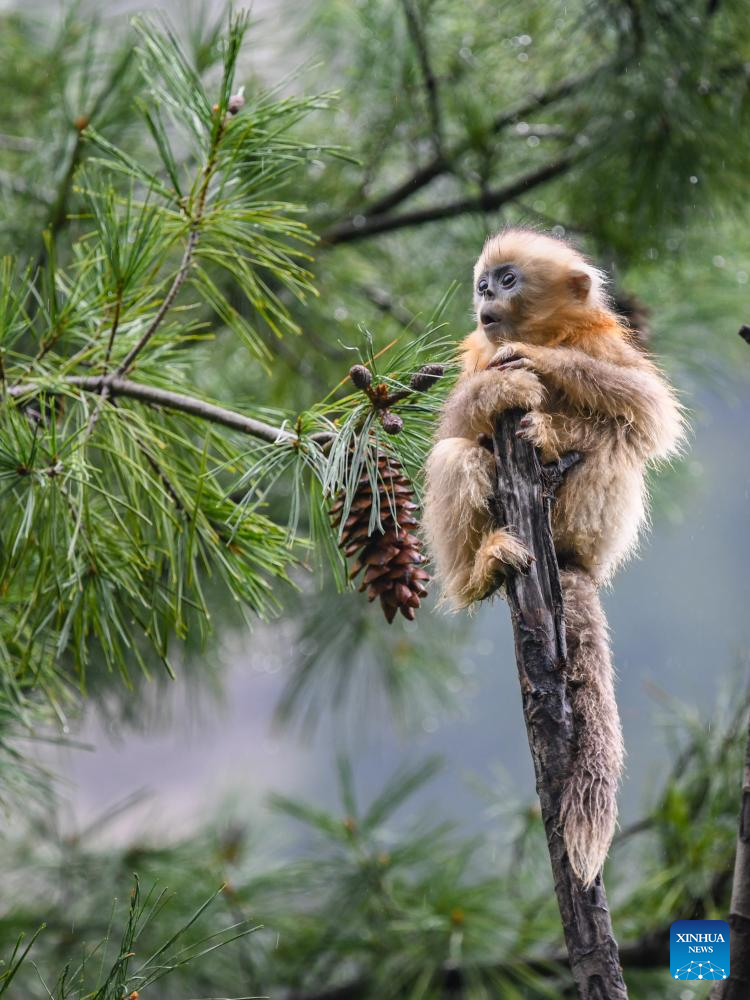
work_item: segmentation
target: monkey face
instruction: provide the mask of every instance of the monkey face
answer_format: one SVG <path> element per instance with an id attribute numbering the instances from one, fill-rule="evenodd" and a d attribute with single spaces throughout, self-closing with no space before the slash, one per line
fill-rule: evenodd
<path id="1" fill-rule="evenodd" d="M 511 339 L 545 343 L 556 320 L 558 327 L 564 319 L 573 322 L 601 303 L 601 275 L 568 243 L 531 230 L 509 228 L 488 239 L 474 270 L 474 304 L 478 322 L 491 344 Z"/>
<path id="2" fill-rule="evenodd" d="M 508 262 L 493 266 L 488 266 L 479 274 L 475 287 L 475 306 L 478 319 L 489 339 L 495 341 L 509 335 L 520 317 L 520 307 L 522 299 L 523 277 L 519 267 Z"/>

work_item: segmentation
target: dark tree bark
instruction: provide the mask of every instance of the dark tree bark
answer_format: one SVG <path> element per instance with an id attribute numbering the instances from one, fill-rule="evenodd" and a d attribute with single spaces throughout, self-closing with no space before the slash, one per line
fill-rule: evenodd
<path id="1" fill-rule="evenodd" d="M 715 986 L 711 994 L 712 1000 L 746 1000 L 750 995 L 750 723 L 749 719 L 738 834 L 729 917 L 730 933 L 730 976 Z M 750 345 L 750 326 L 743 324 L 738 334 Z"/>
<path id="2" fill-rule="evenodd" d="M 626 1000 L 627 996 L 601 874 L 587 891 L 572 872 L 564 844 L 559 819 L 563 787 L 572 765 L 575 743 L 574 722 L 566 688 L 566 650 L 562 592 L 551 530 L 550 511 L 554 489 L 564 472 L 559 462 L 557 470 L 542 469 L 532 444 L 516 436 L 522 411 L 506 411 L 498 418 L 493 443 L 497 467 L 496 502 L 501 523 L 510 525 L 536 558 L 528 574 L 510 574 L 507 580 L 507 597 L 511 612 L 524 715 L 536 776 L 536 783 L 571 968 L 581 1000 Z"/>
<path id="3" fill-rule="evenodd" d="M 729 917 L 730 933 L 730 973 L 728 978 L 715 986 L 711 995 L 712 1000 L 746 1000 L 750 995 L 750 726 L 749 722 L 745 762 L 734 875 Z"/>

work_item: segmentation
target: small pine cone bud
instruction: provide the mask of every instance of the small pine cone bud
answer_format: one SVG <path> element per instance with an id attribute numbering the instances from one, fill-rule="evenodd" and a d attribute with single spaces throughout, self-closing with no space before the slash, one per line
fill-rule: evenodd
<path id="1" fill-rule="evenodd" d="M 89 123 L 89 117 L 86 115 L 79 115 L 73 119 L 73 125 L 75 129 L 79 132 L 83 132 L 87 127 Z"/>
<path id="2" fill-rule="evenodd" d="M 381 423 L 385 432 L 390 435 L 398 435 L 403 429 L 404 424 L 402 418 L 388 410 L 384 410 L 381 415 Z"/>
<path id="3" fill-rule="evenodd" d="M 371 384 L 372 380 L 372 376 L 368 368 L 363 365 L 353 365 L 350 370 L 349 375 L 351 380 L 357 389 L 363 390 L 367 389 Z"/>
<path id="4" fill-rule="evenodd" d="M 413 390 L 423 392 L 429 390 L 440 378 L 444 373 L 444 366 L 439 364 L 429 364 L 421 367 L 412 377 L 410 381 L 410 386 Z"/>
<path id="5" fill-rule="evenodd" d="M 230 115 L 236 115 L 241 110 L 245 103 L 245 99 L 244 95 L 241 91 L 229 97 L 227 108 Z"/>
<path id="6" fill-rule="evenodd" d="M 399 611 L 407 620 L 413 620 L 422 600 L 427 594 L 429 575 L 424 568 L 426 559 L 421 550 L 421 540 L 414 532 L 417 526 L 413 489 L 398 460 L 391 456 L 381 455 L 378 461 L 378 483 L 380 518 L 382 529 L 369 532 L 370 514 L 373 502 L 373 491 L 367 472 L 363 472 L 349 508 L 349 513 L 341 528 L 339 544 L 347 557 L 356 557 L 350 569 L 350 580 L 363 574 L 359 592 L 366 592 L 369 601 L 379 598 L 386 620 L 391 623 Z M 334 524 L 340 524 L 346 504 L 341 495 L 332 506 L 331 514 Z"/>

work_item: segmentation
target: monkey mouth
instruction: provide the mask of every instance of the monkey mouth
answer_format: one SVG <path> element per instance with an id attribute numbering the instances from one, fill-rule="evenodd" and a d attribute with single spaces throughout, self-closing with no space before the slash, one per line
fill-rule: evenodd
<path id="1" fill-rule="evenodd" d="M 491 337 L 499 337 L 502 333 L 505 327 L 505 322 L 502 318 L 490 313 L 485 313 L 480 315 L 480 321 L 486 334 Z"/>
<path id="2" fill-rule="evenodd" d="M 497 313 L 489 309 L 485 309 L 480 312 L 479 318 L 482 325 L 486 330 L 498 330 L 504 325 L 504 318 L 501 313 Z"/>

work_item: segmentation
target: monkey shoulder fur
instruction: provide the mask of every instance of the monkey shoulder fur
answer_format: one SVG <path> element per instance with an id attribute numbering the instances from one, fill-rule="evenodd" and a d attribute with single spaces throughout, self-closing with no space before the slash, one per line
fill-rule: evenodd
<path id="1" fill-rule="evenodd" d="M 509 408 L 524 409 L 520 432 L 536 446 L 544 463 L 573 450 L 584 458 L 567 473 L 552 512 L 553 537 L 561 573 L 568 640 L 570 693 L 577 736 L 576 760 L 564 792 L 561 817 L 566 847 L 575 873 L 586 886 L 594 880 L 605 859 L 616 825 L 616 795 L 624 757 L 606 620 L 597 593 L 634 549 L 647 518 L 646 467 L 677 454 L 684 436 L 683 412 L 661 370 L 632 343 L 627 329 L 608 306 L 601 273 L 567 243 L 532 231 L 509 229 L 489 239 L 475 267 L 473 292 L 478 326 L 463 342 L 463 372 L 444 406 L 427 466 L 424 525 L 444 597 L 455 609 L 468 606 L 493 592 L 509 569 L 522 572 L 529 567 L 531 554 L 510 528 L 497 526 L 489 502 L 493 493 L 494 457 L 477 439 L 493 432 L 496 415 Z"/>

